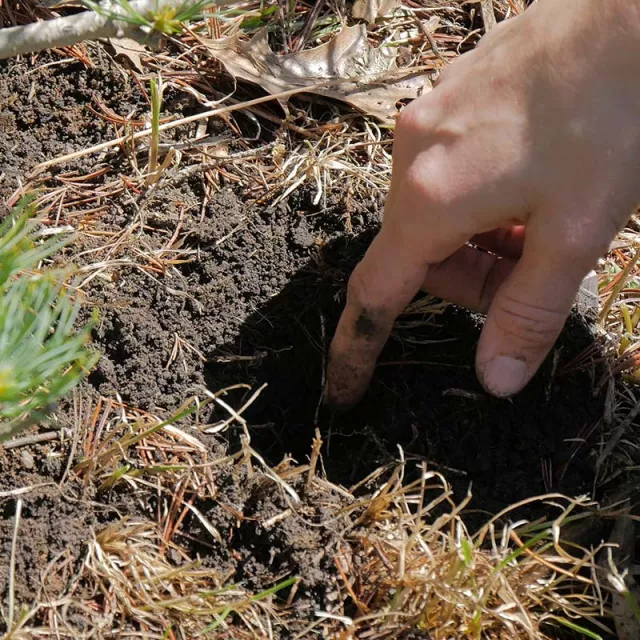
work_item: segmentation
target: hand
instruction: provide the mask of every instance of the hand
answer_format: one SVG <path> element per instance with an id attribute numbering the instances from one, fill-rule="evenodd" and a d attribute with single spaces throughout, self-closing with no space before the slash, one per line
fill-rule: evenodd
<path id="1" fill-rule="evenodd" d="M 445 70 L 436 88 L 407 107 L 398 119 L 395 137 L 393 173 L 382 228 L 350 279 L 346 305 L 330 350 L 325 402 L 336 409 L 357 403 L 366 390 L 380 352 L 398 316 L 421 288 L 448 301 L 488 314 L 476 354 L 476 370 L 486 391 L 504 398 L 520 391 L 536 372 L 561 331 L 582 280 L 629 217 L 640 198 L 640 4 L 637 0 L 607 0 L 605 9 L 601 0 L 541 0 L 520 16 L 498 25 L 477 47 Z"/>

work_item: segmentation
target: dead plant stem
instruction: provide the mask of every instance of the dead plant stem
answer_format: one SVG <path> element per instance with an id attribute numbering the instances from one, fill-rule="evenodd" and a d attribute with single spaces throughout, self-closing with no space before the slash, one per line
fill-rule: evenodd
<path id="1" fill-rule="evenodd" d="M 625 286 L 628 281 L 632 271 L 640 258 L 640 247 L 636 247 L 634 255 L 632 257 L 625 266 L 602 309 L 599 318 L 600 324 L 604 323 L 614 303 Z"/>
<path id="2" fill-rule="evenodd" d="M 306 485 L 306 491 L 310 490 L 314 480 L 321 447 L 322 447 L 322 441 L 319 429 L 316 427 L 312 448 L 312 452 L 310 458 L 310 465 Z"/>
<path id="3" fill-rule="evenodd" d="M 158 132 L 161 132 L 202 120 L 251 107 L 274 100 L 283 100 L 298 94 L 313 92 L 319 89 L 354 81 L 348 78 L 342 78 L 314 84 L 306 87 L 299 87 L 275 94 L 271 94 L 241 103 L 221 107 L 168 122 L 158 127 Z M 125 135 L 76 152 L 64 155 L 36 165 L 32 173 L 32 177 L 51 167 L 103 151 L 130 141 L 134 141 L 151 135 L 151 129 L 145 129 L 129 135 Z M 405 69 L 399 74 L 383 74 L 375 80 L 379 82 L 395 75 L 415 75 L 420 72 L 431 68 L 427 66 L 411 68 L 410 74 Z"/>
<path id="4" fill-rule="evenodd" d="M 12 541 L 8 580 L 8 613 L 7 628 L 10 633 L 13 626 L 15 609 L 15 573 L 18 535 L 23 504 L 22 498 L 18 498 L 16 502 L 15 520 Z"/>

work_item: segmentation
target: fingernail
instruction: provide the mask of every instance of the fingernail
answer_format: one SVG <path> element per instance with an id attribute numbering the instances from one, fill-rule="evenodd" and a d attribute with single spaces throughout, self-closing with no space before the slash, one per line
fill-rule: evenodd
<path id="1" fill-rule="evenodd" d="M 497 356 L 488 362 L 481 373 L 481 381 L 486 390 L 493 395 L 499 397 L 508 397 L 520 391 L 524 386 L 527 380 L 528 372 L 526 361 L 520 359 L 504 356 Z"/>

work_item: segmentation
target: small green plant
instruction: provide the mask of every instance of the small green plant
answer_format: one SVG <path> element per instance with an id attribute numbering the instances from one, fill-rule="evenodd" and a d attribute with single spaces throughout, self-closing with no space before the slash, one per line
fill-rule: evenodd
<path id="1" fill-rule="evenodd" d="M 158 181 L 163 170 L 166 166 L 158 166 L 159 154 L 160 134 L 159 130 L 160 124 L 160 115 L 162 104 L 164 86 L 159 73 L 158 79 L 152 78 L 150 82 L 151 92 L 151 137 L 149 149 L 149 160 L 147 168 L 147 176 L 144 183 L 148 186 Z M 165 160 L 165 165 L 171 161 L 171 153 Z"/>
<path id="2" fill-rule="evenodd" d="M 102 16 L 144 28 L 167 35 L 173 35 L 179 33 L 182 29 L 182 25 L 200 18 L 204 9 L 219 4 L 214 0 L 187 0 L 178 6 L 174 6 L 165 3 L 161 0 L 157 0 L 154 10 L 145 15 L 141 13 L 127 0 L 114 0 L 113 4 L 120 8 L 120 11 L 113 11 L 91 0 L 83 0 L 86 6 Z"/>
<path id="3" fill-rule="evenodd" d="M 75 324 L 79 308 L 78 303 L 72 300 L 62 284 L 67 274 L 62 271 L 38 269 L 39 263 L 68 243 L 69 238 L 52 237 L 43 241 L 39 240 L 34 219 L 35 208 L 29 198 L 24 198 L 0 225 L 0 443 L 33 424 L 45 419 L 57 401 L 75 386 L 96 362 L 100 354 L 87 349 L 90 325 L 76 331 Z"/>

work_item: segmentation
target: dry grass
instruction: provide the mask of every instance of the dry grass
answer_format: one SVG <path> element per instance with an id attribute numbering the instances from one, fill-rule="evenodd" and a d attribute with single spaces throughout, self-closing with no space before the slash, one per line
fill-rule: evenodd
<path id="1" fill-rule="evenodd" d="M 212 426 L 200 424 L 197 415 L 207 405 L 195 397 L 168 421 L 102 397 L 95 404 L 76 396 L 74 438 L 67 453 L 68 464 L 60 484 L 64 496 L 80 505 L 90 501 L 96 509 L 101 505 L 89 496 L 96 496 L 107 507 L 110 491 L 125 492 L 147 517 L 122 516 L 95 531 L 82 550 L 68 550 L 51 561 L 41 574 L 42 589 L 32 604 L 15 616 L 6 638 L 33 638 L 42 637 L 89 638 L 120 632 L 124 637 L 167 638 L 219 637 L 220 630 L 233 628 L 233 638 L 270 637 L 268 630 L 278 623 L 278 614 L 270 602 L 277 593 L 294 585 L 297 579 L 291 575 L 259 593 L 251 593 L 229 582 L 230 576 L 204 566 L 184 544 L 192 538 L 184 523 L 189 516 L 198 520 L 208 535 L 211 548 L 224 544 L 219 531 L 196 506 L 217 498 L 215 469 L 222 466 L 247 464 L 247 448 L 231 456 L 213 455 L 197 436 L 195 427 L 180 428 L 175 424 L 187 416 L 195 417 L 195 425 L 204 430 Z M 75 574 L 70 573 L 74 554 L 81 553 L 81 567 Z M 143 503 L 155 494 L 157 502 L 155 510 Z M 270 477 L 276 477 L 283 486 L 287 483 L 269 468 Z M 243 420 L 238 412 L 233 412 L 235 420 Z"/>
<path id="2" fill-rule="evenodd" d="M 81 569 L 74 580 L 74 587 L 54 600 L 43 601 L 38 608 L 28 612 L 10 637 L 47 637 L 52 628 L 58 629 L 59 637 L 79 638 L 120 632 L 124 637 L 165 638 L 219 637 L 220 630 L 229 629 L 228 617 L 234 614 L 235 638 L 267 637 L 267 627 L 278 617 L 268 600 L 281 589 L 291 586 L 292 581 L 288 580 L 260 594 L 248 594 L 244 589 L 226 584 L 225 577 L 208 568 L 199 567 L 179 545 L 167 542 L 155 522 L 142 520 L 130 521 L 123 520 L 101 529 L 88 544 Z M 46 610 L 49 628 L 29 627 L 30 618 L 41 616 Z M 79 616 L 85 628 L 89 622 L 89 631 L 83 631 L 73 620 Z M 62 568 L 53 564 L 47 568 L 54 573 Z M 171 551 L 180 561 L 169 560 Z"/>
<path id="3" fill-rule="evenodd" d="M 472 638 L 539 639 L 553 637 L 553 628 L 560 625 L 578 630 L 604 614 L 604 603 L 597 576 L 597 558 L 600 548 L 585 549 L 574 542 L 563 540 L 565 524 L 589 517 L 589 503 L 585 497 L 572 500 L 559 495 L 544 496 L 510 507 L 490 520 L 475 533 L 470 533 L 461 518 L 471 496 L 460 505 L 452 501 L 452 491 L 444 477 L 422 465 L 419 480 L 409 483 L 401 480 L 406 467 L 397 468 L 356 521 L 363 528 L 355 530 L 350 551 L 354 560 L 345 562 L 344 573 L 349 595 L 359 612 L 355 618 L 342 621 L 349 630 L 343 637 L 374 638 L 396 637 L 407 628 L 421 629 L 434 638 Z M 545 502 L 558 512 L 554 521 L 530 523 L 518 519 L 518 509 L 536 502 Z"/>
<path id="4" fill-rule="evenodd" d="M 19 614 L 7 638 L 61 637 L 66 638 L 103 637 L 104 631 L 134 638 L 251 637 L 278 638 L 287 628 L 293 637 L 390 638 L 415 627 L 441 638 L 499 638 L 540 640 L 553 637 L 551 629 L 559 625 L 579 629 L 589 621 L 597 627 L 607 611 L 596 560 L 603 547 L 582 548 L 578 542 L 564 539 L 565 527 L 594 517 L 596 507 L 585 498 L 572 500 L 556 494 L 528 501 L 544 501 L 558 512 L 554 521 L 529 523 L 518 518 L 518 510 L 528 505 L 514 505 L 471 534 L 461 519 L 468 501 L 455 505 L 447 480 L 440 474 L 404 461 L 396 469 L 378 470 L 371 479 L 377 488 L 374 494 L 360 499 L 358 486 L 344 503 L 327 503 L 324 519 L 330 521 L 346 511 L 351 524 L 346 528 L 341 553 L 334 558 L 342 582 L 339 599 L 330 612 L 318 612 L 306 627 L 290 615 L 287 598 L 277 598 L 279 590 L 288 595 L 297 578 L 290 575 L 263 592 L 251 594 L 229 581 L 230 577 L 203 566 L 184 543 L 190 535 L 183 527 L 186 515 L 195 514 L 209 534 L 212 546 L 224 543 L 217 529 L 196 506 L 216 497 L 215 467 L 249 465 L 253 472 L 283 493 L 295 477 L 304 479 L 305 491 L 323 491 L 332 486 L 319 474 L 319 439 L 310 465 L 296 468 L 287 463 L 271 470 L 261 463 L 252 467 L 249 441 L 233 456 L 212 455 L 194 434 L 210 425 L 179 426 L 179 417 L 166 421 L 103 398 L 94 405 L 77 397 L 75 435 L 62 485 L 67 495 L 80 502 L 90 495 L 105 496 L 117 486 L 135 501 L 145 500 L 150 491 L 159 496 L 154 518 L 121 518 L 95 531 L 83 550 L 80 569 L 72 575 L 67 553 L 55 558 L 42 570 L 42 590 L 33 605 Z M 409 482 L 404 476 L 418 472 L 418 479 Z M 289 512 L 298 506 L 289 500 Z M 241 424 L 242 416 L 231 410 Z"/>
<path id="5" fill-rule="evenodd" d="M 246 186 L 248 195 L 261 202 L 270 202 L 289 193 L 308 181 L 315 185 L 318 201 L 322 201 L 334 181 L 346 173 L 350 178 L 353 198 L 368 197 L 372 189 L 385 189 L 388 184 L 391 134 L 388 126 L 381 127 L 372 120 L 362 119 L 336 103 L 328 105 L 334 117 L 328 117 L 326 100 L 321 114 L 312 101 L 300 97 L 293 102 L 289 117 L 283 120 L 279 108 L 267 100 L 262 104 L 250 104 L 248 87 L 229 84 L 218 62 L 211 56 L 206 45 L 209 40 L 227 37 L 238 32 L 247 40 L 263 28 L 269 29 L 271 47 L 278 53 L 292 53 L 328 42 L 342 26 L 351 22 L 349 11 L 337 3 L 298 3 L 289 11 L 276 3 L 243 2 L 216 13 L 205 22 L 191 25 L 187 33 L 172 41 L 170 49 L 142 54 L 145 72 L 130 71 L 149 99 L 151 83 L 159 76 L 166 91 L 185 94 L 206 109 L 218 111 L 217 117 L 223 119 L 240 145 L 247 149 L 256 146 L 243 136 L 234 115 L 239 110 L 254 122 L 257 135 L 276 136 L 270 154 L 262 154 L 252 162 L 235 162 L 224 141 L 216 143 L 197 122 L 182 131 L 180 142 L 159 147 L 162 158 L 150 157 L 153 162 L 165 160 L 164 173 L 174 181 L 181 175 L 178 168 L 198 164 L 210 189 L 215 189 L 225 180 Z M 402 65 L 437 70 L 448 60 L 474 45 L 483 32 L 478 6 L 457 2 L 410 3 L 390 17 L 381 19 L 369 29 L 369 41 L 374 46 L 400 47 Z M 147 167 L 148 147 L 145 139 L 136 140 L 135 135 L 146 135 L 145 128 L 151 119 L 151 113 L 119 114 L 97 103 L 94 108 L 98 116 L 113 122 L 115 138 L 121 138 L 133 171 L 131 175 L 103 183 L 99 190 L 91 191 L 91 184 L 96 175 L 49 178 L 45 175 L 34 175 L 24 186 L 43 188 L 42 204 L 47 204 L 59 212 L 93 204 L 93 214 L 105 199 L 128 189 L 139 195 L 154 187 L 148 175 L 156 173 L 156 166 Z M 31 20 L 37 12 L 28 1 L 23 12 L 7 16 L 7 22 Z M 518 2 L 495 2 L 496 15 L 503 16 L 518 10 Z M 161 121 L 162 126 L 174 126 L 173 117 L 169 113 Z"/>
<path id="6" fill-rule="evenodd" d="M 16 639 L 46 637 L 77 638 L 107 637 L 114 633 L 130 638 L 280 638 L 286 633 L 295 638 L 393 638 L 410 629 L 423 630 L 435 638 L 492 638 L 542 640 L 554 637 L 553 628 L 598 629 L 607 613 L 606 592 L 598 562 L 604 545 L 584 549 L 571 533 L 573 524 L 587 525 L 598 511 L 585 497 L 573 500 L 557 494 L 532 499 L 498 514 L 475 532 L 469 532 L 462 519 L 468 500 L 456 505 L 446 478 L 423 465 L 401 461 L 397 468 L 377 470 L 368 480 L 349 491 L 330 484 L 320 473 L 319 436 L 309 465 L 295 467 L 289 462 L 270 470 L 254 455 L 247 440 L 234 455 L 213 455 L 194 434 L 209 425 L 180 426 L 179 419 L 166 421 L 103 398 L 95 405 L 76 397 L 74 440 L 61 486 L 66 496 L 80 504 L 91 496 L 95 507 L 116 488 L 133 503 L 157 496 L 156 507 L 137 510 L 147 516 L 121 517 L 95 531 L 80 551 L 79 569 L 73 572 L 72 550 L 55 557 L 41 572 L 42 589 L 31 606 L 22 609 L 6 637 Z M 330 612 L 318 612 L 306 621 L 291 614 L 298 576 L 288 575 L 266 590 L 252 594 L 230 581 L 231 576 L 204 566 L 188 543 L 190 536 L 185 517 L 195 515 L 209 535 L 212 550 L 226 542 L 198 507 L 217 496 L 215 468 L 248 468 L 254 479 L 281 492 L 289 506 L 281 513 L 269 518 L 264 527 L 291 516 L 309 517 L 309 502 L 291 500 L 291 482 L 314 501 L 324 502 L 322 526 L 348 516 L 339 553 L 334 556 L 340 587 Z M 518 511 L 542 500 L 558 515 L 553 521 L 528 523 Z M 323 501 L 329 490 L 343 500 Z M 363 492 L 364 483 L 375 487 L 375 493 Z"/>

